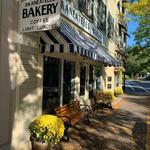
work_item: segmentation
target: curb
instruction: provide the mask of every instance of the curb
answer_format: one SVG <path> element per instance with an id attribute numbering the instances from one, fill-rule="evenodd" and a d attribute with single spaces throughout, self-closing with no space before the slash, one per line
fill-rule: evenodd
<path id="1" fill-rule="evenodd" d="M 147 128 L 146 141 L 146 150 L 150 150 L 150 113 L 148 113 L 147 116 Z"/>

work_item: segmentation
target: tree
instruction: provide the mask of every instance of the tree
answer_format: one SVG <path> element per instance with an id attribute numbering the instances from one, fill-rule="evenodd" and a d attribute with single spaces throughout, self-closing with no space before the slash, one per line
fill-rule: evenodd
<path id="1" fill-rule="evenodd" d="M 138 25 L 139 24 L 135 32 L 134 31 L 136 45 L 127 49 L 128 57 L 126 68 L 126 71 L 127 75 L 135 77 L 139 75 L 146 75 L 148 71 L 149 73 L 150 71 L 150 0 L 129 0 L 129 2 L 124 4 L 125 7 L 130 15 L 134 16 L 136 21 L 138 21 Z"/>
<path id="2" fill-rule="evenodd" d="M 132 47 L 131 47 L 127 49 L 127 53 L 128 57 L 126 65 L 126 74 L 130 76 L 131 78 L 133 77 L 135 78 L 140 75 L 146 75 L 148 71 L 149 73 L 150 71 L 150 50 L 146 48 L 143 48 L 136 46 Z"/>
<path id="3" fill-rule="evenodd" d="M 139 24 L 139 25 L 136 31 L 134 32 L 136 44 L 141 47 L 143 47 L 150 48 L 150 0 L 130 0 L 129 2 L 124 5 L 127 9 L 129 14 L 133 15 L 138 20 Z"/>

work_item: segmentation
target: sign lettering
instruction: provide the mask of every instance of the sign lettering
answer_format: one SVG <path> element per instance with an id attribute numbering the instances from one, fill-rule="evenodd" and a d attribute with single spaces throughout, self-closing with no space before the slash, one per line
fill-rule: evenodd
<path id="1" fill-rule="evenodd" d="M 31 32 L 35 31 L 48 30 L 52 29 L 57 26 L 59 25 L 60 17 L 60 13 L 61 1 L 59 0 L 25 0 L 21 3 L 20 7 L 19 26 L 21 32 Z"/>
<path id="2" fill-rule="evenodd" d="M 62 2 L 61 13 L 68 18 L 77 25 L 85 31 L 92 35 L 94 37 L 102 43 L 103 43 L 104 40 L 102 39 L 104 38 L 102 32 L 101 32 L 87 19 L 81 14 L 81 12 L 73 7 L 68 3 L 64 0 L 62 0 Z"/>

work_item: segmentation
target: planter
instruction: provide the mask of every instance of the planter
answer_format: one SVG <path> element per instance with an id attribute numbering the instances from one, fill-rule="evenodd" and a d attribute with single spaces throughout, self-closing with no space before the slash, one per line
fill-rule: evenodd
<path id="1" fill-rule="evenodd" d="M 35 140 L 35 138 L 31 136 L 30 139 L 31 144 L 32 148 L 32 150 L 51 150 L 51 145 L 47 143 L 43 143 Z"/>

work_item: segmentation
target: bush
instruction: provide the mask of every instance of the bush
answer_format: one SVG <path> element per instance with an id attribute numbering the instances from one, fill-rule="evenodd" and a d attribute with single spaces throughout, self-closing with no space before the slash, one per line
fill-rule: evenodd
<path id="1" fill-rule="evenodd" d="M 115 96 L 122 95 L 123 93 L 122 87 L 116 87 L 116 89 L 114 91 Z"/>
<path id="2" fill-rule="evenodd" d="M 125 79 L 128 80 L 131 78 L 127 75 L 125 75 Z"/>
<path id="3" fill-rule="evenodd" d="M 38 117 L 34 120 L 34 121 L 30 123 L 29 128 L 30 135 L 35 138 L 36 141 L 41 141 L 39 142 L 54 144 L 58 143 L 64 134 L 64 124 L 62 120 L 56 116 L 50 115 L 42 115 Z"/>

